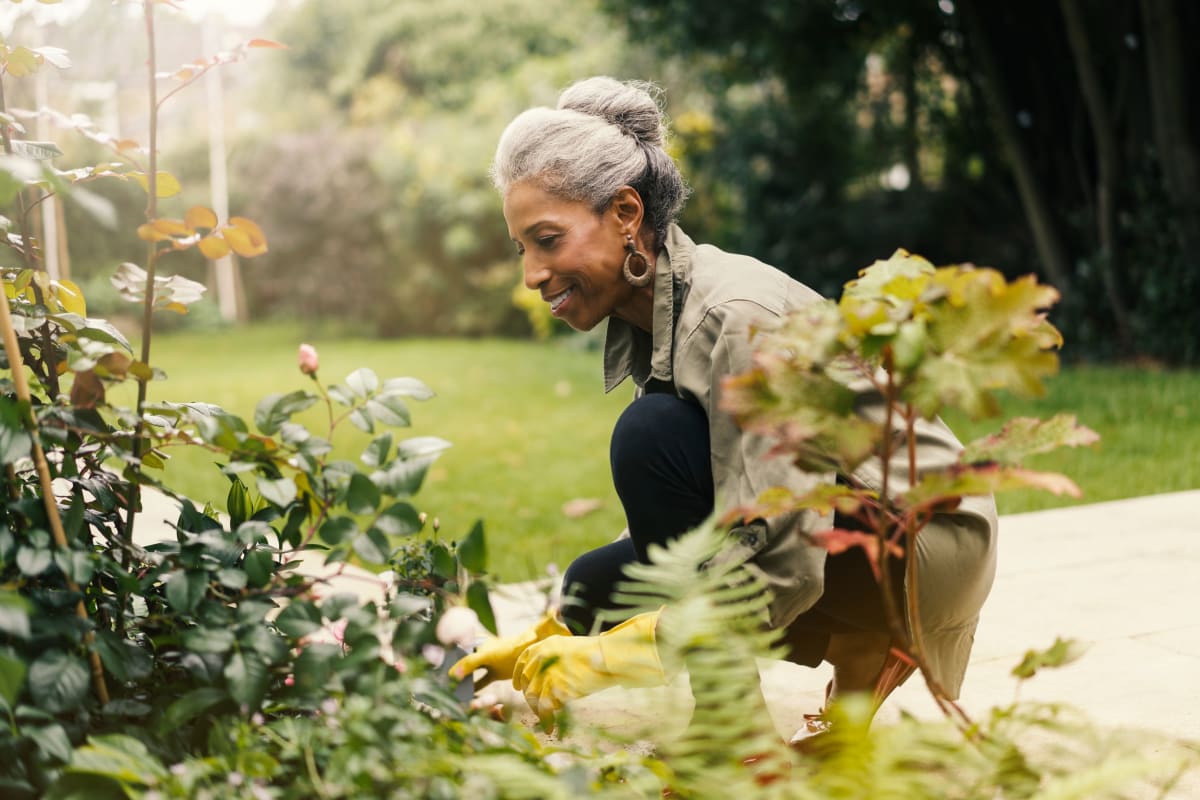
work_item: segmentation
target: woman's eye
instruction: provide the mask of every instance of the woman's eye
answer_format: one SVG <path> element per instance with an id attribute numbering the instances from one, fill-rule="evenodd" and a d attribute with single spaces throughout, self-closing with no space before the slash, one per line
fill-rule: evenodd
<path id="1" fill-rule="evenodd" d="M 551 235 L 549 236 L 540 237 L 536 240 L 541 248 L 548 249 L 554 245 L 558 239 L 558 235 Z"/>
<path id="2" fill-rule="evenodd" d="M 516 247 L 516 252 L 519 257 L 523 256 L 525 253 L 525 248 L 518 244 Z"/>

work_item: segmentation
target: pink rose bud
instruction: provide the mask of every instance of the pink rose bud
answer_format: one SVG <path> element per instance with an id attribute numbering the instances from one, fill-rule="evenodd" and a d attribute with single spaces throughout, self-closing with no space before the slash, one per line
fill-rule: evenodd
<path id="1" fill-rule="evenodd" d="M 307 375 L 315 376 L 319 367 L 319 358 L 317 350 L 312 346 L 308 344 L 300 344 L 298 351 L 298 361 L 301 372 Z"/>

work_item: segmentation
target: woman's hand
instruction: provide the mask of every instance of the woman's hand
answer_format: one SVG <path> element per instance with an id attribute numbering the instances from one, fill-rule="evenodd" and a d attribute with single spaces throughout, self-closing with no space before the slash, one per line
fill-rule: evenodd
<path id="1" fill-rule="evenodd" d="M 530 646 L 552 637 L 566 637 L 572 635 L 553 611 L 548 611 L 539 622 L 517 635 L 490 639 L 470 654 L 461 659 L 450 668 L 449 675 L 460 680 L 480 669 L 486 669 L 485 675 L 474 683 L 476 688 L 482 688 L 496 680 L 507 680 L 512 678 L 516 661 Z"/>
<path id="2" fill-rule="evenodd" d="M 657 651 L 655 633 L 660 611 L 639 614 L 607 632 L 595 636 L 555 637 L 527 647 L 516 661 L 512 677 L 514 687 L 523 692 L 530 706 L 543 722 L 547 722 L 569 701 L 615 685 L 638 688 L 665 683 L 665 676 Z"/>

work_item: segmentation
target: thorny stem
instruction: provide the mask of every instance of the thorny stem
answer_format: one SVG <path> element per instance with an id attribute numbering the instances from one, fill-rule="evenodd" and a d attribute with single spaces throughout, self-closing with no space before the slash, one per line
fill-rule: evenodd
<path id="1" fill-rule="evenodd" d="M 933 698 L 941 711 L 964 731 L 972 729 L 972 722 L 964 710 L 949 697 L 945 689 L 930 671 L 923 644 L 923 633 L 920 625 L 917 580 L 917 536 L 928 520 L 922 521 L 907 513 L 898 523 L 905 541 L 905 582 L 908 625 L 904 622 L 895 600 L 891 573 L 888 567 L 891 525 L 875 525 L 879 550 L 878 557 L 880 582 L 887 616 L 893 637 L 905 643 L 905 648 L 919 669 Z M 885 514 L 890 510 L 889 483 L 891 458 L 893 453 L 893 423 L 898 393 L 894 378 L 893 351 L 888 347 L 883 352 L 883 366 L 887 379 L 882 392 L 886 410 L 882 438 L 880 503 Z M 911 407 L 906 407 L 904 413 L 910 486 L 916 483 L 915 412 Z"/>
<path id="2" fill-rule="evenodd" d="M 892 353 L 889 347 L 884 353 L 884 368 L 887 378 L 883 393 L 885 416 L 880 457 L 881 467 L 881 484 L 879 502 L 886 517 L 891 505 L 888 489 L 893 440 L 892 432 L 893 424 L 895 389 L 892 367 Z M 889 566 L 891 525 L 883 520 L 875 520 L 874 529 L 876 533 L 878 548 L 879 576 L 889 623 L 895 637 L 907 642 L 906 628 L 894 601 L 893 581 Z"/>
<path id="3" fill-rule="evenodd" d="M 148 47 L 147 61 L 149 105 L 152 110 L 149 121 L 149 165 L 147 173 L 147 200 L 146 218 L 153 221 L 157 216 L 157 114 L 158 110 L 154 21 L 154 3 L 145 1 L 143 13 Z M 145 432 L 144 406 L 147 398 L 148 380 L 138 379 L 137 418 L 133 441 L 133 453 L 138 462 L 132 466 L 133 480 L 129 490 L 122 560 L 123 566 L 128 568 L 134 528 L 135 512 L 140 503 L 141 487 L 141 459 L 145 452 L 144 436 Z M 143 303 L 142 341 L 140 358 L 143 364 L 149 364 L 152 337 L 155 271 L 157 256 L 156 242 L 148 242 L 145 292 Z"/>

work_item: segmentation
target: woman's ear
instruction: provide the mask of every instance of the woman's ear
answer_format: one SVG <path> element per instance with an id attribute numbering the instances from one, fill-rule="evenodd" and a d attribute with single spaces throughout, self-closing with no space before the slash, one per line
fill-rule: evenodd
<path id="1" fill-rule="evenodd" d="M 610 205 L 610 210 L 614 213 L 623 233 L 636 237 L 641 228 L 644 216 L 644 205 L 640 195 L 632 186 L 624 185 L 616 192 Z"/>

